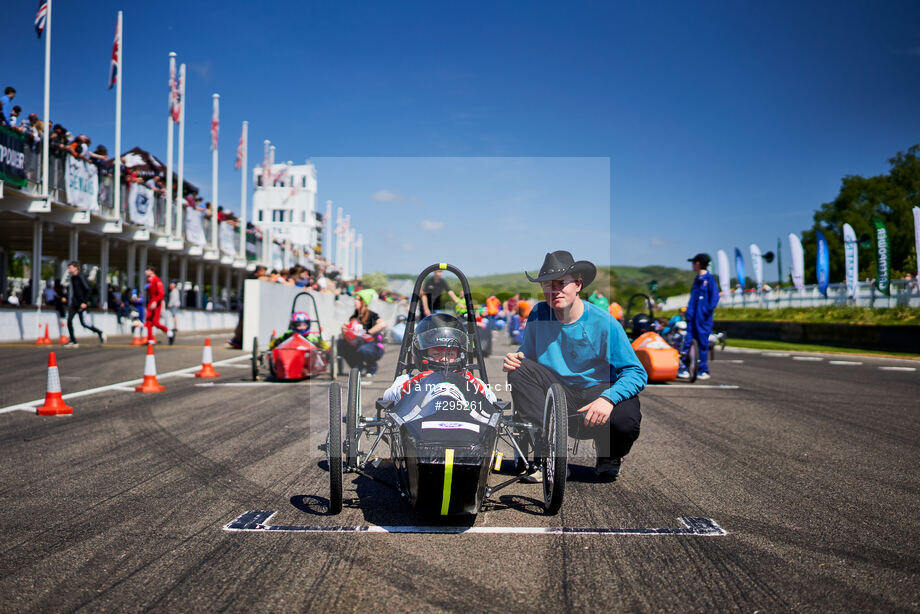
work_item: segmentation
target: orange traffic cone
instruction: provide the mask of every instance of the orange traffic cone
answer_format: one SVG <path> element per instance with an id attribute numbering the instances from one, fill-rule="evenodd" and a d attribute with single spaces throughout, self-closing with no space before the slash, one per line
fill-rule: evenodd
<path id="1" fill-rule="evenodd" d="M 60 336 L 58 342 L 61 345 L 69 343 L 70 339 L 64 333 L 66 325 L 62 319 L 59 323 Z"/>
<path id="2" fill-rule="evenodd" d="M 45 327 L 44 336 L 40 337 L 36 340 L 35 345 L 53 345 L 49 335 L 49 327 L 46 323 Z"/>
<path id="3" fill-rule="evenodd" d="M 141 326 L 134 327 L 134 332 L 132 340 L 130 345 L 135 346 L 145 345 L 145 339 L 141 337 L 140 330 Z"/>
<path id="4" fill-rule="evenodd" d="M 156 375 L 156 367 L 154 355 L 154 348 L 152 344 L 148 344 L 145 362 L 144 377 L 142 385 L 134 387 L 136 392 L 151 393 L 157 393 L 165 391 L 166 388 L 158 383 Z"/>
<path id="5" fill-rule="evenodd" d="M 195 377 L 200 378 L 216 378 L 220 376 L 220 374 L 214 370 L 213 365 L 212 351 L 210 339 L 206 338 L 203 350 L 202 367 L 200 371 L 195 373 Z"/>
<path id="6" fill-rule="evenodd" d="M 73 415 L 73 409 L 64 402 L 62 395 L 60 380 L 55 353 L 50 351 L 48 359 L 48 371 L 45 400 L 43 405 L 37 408 L 37 415 Z"/>

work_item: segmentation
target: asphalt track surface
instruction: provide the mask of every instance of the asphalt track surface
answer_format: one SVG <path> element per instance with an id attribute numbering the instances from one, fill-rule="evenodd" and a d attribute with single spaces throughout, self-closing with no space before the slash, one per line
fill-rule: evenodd
<path id="1" fill-rule="evenodd" d="M 273 511 L 271 526 L 433 527 L 446 522 L 417 517 L 392 491 L 352 474 L 346 475 L 345 508 L 339 516 L 327 515 L 328 478 L 322 445 L 327 434 L 327 381 L 250 386 L 246 355 L 215 346 L 215 360 L 240 359 L 217 367 L 222 376 L 212 385 L 181 374 L 162 378 L 167 392 L 147 396 L 118 387 L 71 399 L 73 417 L 40 417 L 13 407 L 43 397 L 47 349 L 0 345 L 0 611 L 485 611 L 918 611 L 920 602 L 920 363 L 895 360 L 753 352 L 722 352 L 715 357 L 712 380 L 691 386 L 655 385 L 642 392 L 643 430 L 616 483 L 600 484 L 592 481 L 592 445 L 582 443 L 559 516 L 542 515 L 540 485 L 517 485 L 497 494 L 497 501 L 471 525 L 481 531 L 500 531 L 523 527 L 561 529 L 682 529 L 679 517 L 710 518 L 726 534 L 572 534 L 473 533 L 454 523 L 456 534 L 230 531 L 223 528 L 249 510 Z M 121 343 L 57 351 L 65 394 L 141 378 L 145 351 Z M 157 346 L 159 374 L 197 366 L 202 338 L 180 336 L 175 347 Z M 364 388 L 365 413 L 392 375 L 397 349 L 390 345 L 379 375 Z M 505 383 L 498 356 L 509 348 L 498 342 L 489 364 L 492 384 Z"/>

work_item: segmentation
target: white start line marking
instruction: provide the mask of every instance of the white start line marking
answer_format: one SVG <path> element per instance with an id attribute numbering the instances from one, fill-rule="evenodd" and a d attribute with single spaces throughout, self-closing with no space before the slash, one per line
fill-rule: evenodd
<path id="1" fill-rule="evenodd" d="M 863 365 L 863 362 L 855 361 L 831 360 L 828 364 L 837 365 L 852 366 L 856 366 Z"/>
<path id="2" fill-rule="evenodd" d="M 918 368 L 914 367 L 887 366 L 880 366 L 877 368 L 881 369 L 879 370 L 892 371 L 916 372 Z"/>
<path id="3" fill-rule="evenodd" d="M 789 353 L 777 352 L 773 352 L 769 353 L 764 353 L 763 356 L 770 357 L 788 357 L 792 354 Z"/>
<path id="4" fill-rule="evenodd" d="M 743 364 L 745 360 L 741 359 L 733 359 L 731 360 L 725 361 L 734 364 Z"/>
<path id="5" fill-rule="evenodd" d="M 824 359 L 823 357 L 809 356 L 794 356 L 792 360 L 803 361 L 823 361 Z"/>
<path id="6" fill-rule="evenodd" d="M 537 535 L 626 535 L 649 536 L 724 536 L 728 533 L 712 519 L 700 517 L 679 517 L 683 528 L 595 528 L 549 527 L 425 526 L 393 526 L 359 525 L 334 526 L 320 525 L 265 525 L 276 512 L 265 510 L 254 510 L 245 513 L 223 527 L 224 531 L 235 532 L 338 533 L 460 534 L 514 534 Z"/>
<path id="7" fill-rule="evenodd" d="M 647 388 L 644 390 L 659 390 L 667 388 L 687 388 L 732 390 L 740 389 L 739 385 L 713 384 L 698 384 L 694 383 L 680 384 L 672 384 L 670 383 L 659 387 Z"/>

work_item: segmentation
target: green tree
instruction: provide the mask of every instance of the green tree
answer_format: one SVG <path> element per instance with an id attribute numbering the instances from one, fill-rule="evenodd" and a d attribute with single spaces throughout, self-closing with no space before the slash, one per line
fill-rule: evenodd
<path id="1" fill-rule="evenodd" d="M 874 214 L 882 219 L 889 233 L 893 279 L 908 271 L 910 264 L 915 262 L 912 208 L 920 199 L 920 145 L 913 145 L 906 152 L 900 152 L 888 161 L 891 166 L 889 173 L 867 178 L 857 175 L 848 175 L 843 178 L 840 192 L 834 200 L 824 204 L 815 212 L 813 228 L 803 232 L 802 241 L 805 254 L 805 283 L 816 283 L 816 230 L 821 229 L 828 243 L 830 258 L 830 282 L 845 282 L 843 231 L 843 223 L 850 223 L 858 237 L 864 233 L 874 237 L 874 230 L 871 219 Z M 876 250 L 874 240 L 871 248 L 859 248 L 860 277 L 877 277 L 875 269 Z"/>
<path id="2" fill-rule="evenodd" d="M 388 278 L 386 274 L 382 272 L 374 272 L 372 273 L 364 274 L 362 281 L 364 287 L 372 288 L 379 293 L 387 289 L 388 285 Z"/>

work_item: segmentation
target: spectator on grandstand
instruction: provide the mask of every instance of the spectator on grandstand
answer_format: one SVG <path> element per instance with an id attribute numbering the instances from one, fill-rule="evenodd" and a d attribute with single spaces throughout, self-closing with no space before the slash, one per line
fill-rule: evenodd
<path id="1" fill-rule="evenodd" d="M 0 124 L 9 125 L 8 116 L 12 110 L 12 101 L 16 94 L 16 90 L 11 86 L 7 86 L 4 91 L 4 96 L 0 97 Z"/>
<path id="2" fill-rule="evenodd" d="M 56 150 L 67 146 L 68 142 L 69 142 L 66 135 L 66 130 L 61 124 L 54 124 L 54 125 L 49 136 L 49 145 Z"/>
<path id="3" fill-rule="evenodd" d="M 87 154 L 90 159 L 98 166 L 100 165 L 108 160 L 108 152 L 106 146 L 99 144 L 94 151 Z"/>
<path id="4" fill-rule="evenodd" d="M 40 121 L 36 113 L 30 113 L 28 116 L 27 121 L 23 123 L 23 130 L 27 135 L 31 136 L 34 141 L 40 141 L 43 137 L 44 127 L 44 123 Z"/>
<path id="5" fill-rule="evenodd" d="M 16 130 L 21 132 L 22 128 L 20 118 L 21 111 L 22 111 L 20 106 L 16 105 L 17 106 L 13 106 L 8 118 L 10 127 Z"/>

